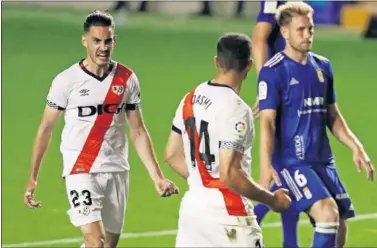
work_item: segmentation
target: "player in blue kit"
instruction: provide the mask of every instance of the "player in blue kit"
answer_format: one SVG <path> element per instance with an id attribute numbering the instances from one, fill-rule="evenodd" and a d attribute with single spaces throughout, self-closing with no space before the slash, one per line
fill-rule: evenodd
<path id="1" fill-rule="evenodd" d="M 277 23 L 275 18 L 275 14 L 278 7 L 284 4 L 287 1 L 261 1 L 260 5 L 260 9 L 259 13 L 257 17 L 257 22 L 255 26 L 253 31 L 252 44 L 253 61 L 257 71 L 258 75 L 263 65 L 273 56 L 277 53 L 281 51 L 285 48 L 285 41 L 280 32 L 280 28 Z"/>
<path id="2" fill-rule="evenodd" d="M 278 175 L 283 187 L 289 188 L 292 200 L 291 211 L 306 212 L 315 221 L 315 231 L 312 247 L 343 247 L 346 239 L 346 219 L 353 217 L 355 213 L 350 199 L 345 188 L 339 178 L 335 165 L 334 156 L 331 150 L 326 130 L 327 126 L 334 136 L 353 152 L 353 159 L 359 172 L 364 166 L 368 175 L 368 180 L 373 181 L 374 169 L 361 143 L 351 131 L 344 120 L 337 106 L 334 85 L 334 79 L 330 60 L 310 52 L 312 46 L 314 29 L 313 18 L 313 9 L 307 4 L 300 2 L 285 3 L 277 9 L 276 18 L 286 43 L 284 51 L 278 53 L 263 66 L 260 72 L 258 82 L 258 93 L 260 113 L 260 140 L 261 182 L 267 184 Z M 338 227 L 340 234 L 337 243 Z"/>
<path id="3" fill-rule="evenodd" d="M 257 22 L 253 30 L 252 45 L 253 61 L 258 75 L 263 65 L 277 53 L 285 49 L 285 41 L 281 34 L 279 26 L 275 18 L 275 14 L 278 7 L 286 3 L 286 1 L 261 1 L 259 13 L 257 17 Z M 299 213 L 291 211 L 287 211 L 281 214 L 281 218 L 283 229 L 283 247 L 297 248 L 299 247 L 297 233 L 297 226 L 299 219 Z M 254 209 L 255 215 L 256 213 L 258 223 L 261 225 L 263 219 L 270 209 L 265 205 L 261 203 L 257 203 Z M 259 115 L 258 98 L 253 108 L 253 114 L 256 119 Z M 270 189 L 273 191 L 279 188 L 274 183 Z M 270 185 L 262 185 L 267 189 Z"/>

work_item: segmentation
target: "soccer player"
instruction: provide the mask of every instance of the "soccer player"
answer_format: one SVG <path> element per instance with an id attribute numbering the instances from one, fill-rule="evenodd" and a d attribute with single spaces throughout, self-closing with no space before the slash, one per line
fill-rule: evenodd
<path id="1" fill-rule="evenodd" d="M 252 38 L 252 47 L 253 61 L 258 75 L 263 65 L 277 53 L 285 49 L 285 41 L 281 34 L 279 26 L 275 18 L 275 14 L 278 7 L 286 3 L 288 1 L 261 1 L 259 13 L 257 17 L 257 22 L 254 28 Z M 299 214 L 293 211 L 286 211 L 281 214 L 281 216 L 283 235 L 283 247 L 297 248 L 299 245 L 297 234 L 297 227 L 299 219 Z M 255 215 L 257 216 L 257 220 L 260 225 L 265 216 L 270 210 L 267 206 L 261 203 L 257 203 L 254 209 Z M 258 98 L 253 108 L 253 114 L 255 118 L 259 118 L 259 111 Z M 279 185 L 275 184 L 270 188 L 270 185 L 261 185 L 270 189 L 271 192 L 277 190 Z"/>
<path id="2" fill-rule="evenodd" d="M 246 77 L 252 65 L 250 57 L 251 41 L 246 35 L 230 33 L 221 37 L 217 44 L 217 55 L 215 59 L 217 74 L 214 79 L 200 84 L 183 98 L 178 107 L 165 151 L 165 161 L 182 177 L 188 181 L 189 188 L 181 202 L 178 232 L 176 240 L 176 247 L 192 247 L 196 246 L 207 247 L 225 247 L 236 246 L 259 247 L 263 245 L 262 234 L 252 209 L 252 205 L 249 199 L 262 202 L 279 212 L 288 208 L 290 204 L 287 189 L 279 189 L 273 193 L 262 188 L 250 178 L 251 148 L 254 136 L 254 127 L 251 110 L 239 95 L 242 83 Z"/>
<path id="3" fill-rule="evenodd" d="M 354 153 L 353 158 L 359 172 L 363 166 L 367 170 L 368 180 L 373 180 L 374 169 L 362 145 L 348 127 L 337 106 L 334 85 L 334 78 L 331 64 L 329 60 L 310 51 L 312 47 L 314 30 L 313 17 L 313 10 L 308 4 L 299 2 L 285 4 L 279 7 L 276 14 L 276 18 L 286 43 L 284 51 L 277 54 L 264 65 L 259 74 L 258 93 L 259 99 L 261 131 L 260 141 L 261 177 L 262 184 L 268 184 L 276 173 L 271 165 L 277 170 L 283 186 L 289 188 L 292 199 L 292 208 L 299 213 L 305 211 L 315 222 L 315 232 L 313 242 L 313 247 L 343 247 L 346 239 L 347 219 L 353 217 L 355 213 L 349 196 L 338 175 L 326 130 L 327 126 L 337 139 L 348 147 Z M 341 234 L 337 243 L 338 227 Z"/>
<path id="4" fill-rule="evenodd" d="M 60 116 L 64 114 L 65 124 L 60 148 L 63 156 L 63 176 L 65 178 L 66 190 L 71 207 L 68 213 L 73 226 L 80 227 L 86 247 L 116 247 L 123 227 L 129 183 L 128 142 L 125 133 L 126 119 L 130 129 L 130 137 L 138 154 L 146 167 L 158 193 L 162 196 L 169 196 L 177 192 L 176 186 L 164 177 L 154 154 L 152 143 L 144 123 L 141 110 L 140 86 L 135 73 L 129 68 L 110 59 L 116 42 L 114 19 L 108 12 L 94 11 L 86 17 L 82 39 L 82 44 L 87 50 L 86 58 L 64 70 L 55 77 L 47 97 L 47 104 L 39 127 L 34 146 L 31 164 L 31 172 L 24 198 L 25 203 L 29 208 L 41 207 L 40 202 L 34 200 L 34 195 L 36 188 L 42 159 L 47 149 L 52 131 Z"/>

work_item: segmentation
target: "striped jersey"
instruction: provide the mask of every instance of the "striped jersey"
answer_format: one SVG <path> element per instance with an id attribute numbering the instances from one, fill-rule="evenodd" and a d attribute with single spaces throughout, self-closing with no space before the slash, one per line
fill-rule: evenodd
<path id="1" fill-rule="evenodd" d="M 243 153 L 242 168 L 250 176 L 251 164 L 251 149 L 254 136 L 254 127 L 251 110 L 248 106 L 231 87 L 224 85 L 213 83 L 210 81 L 201 84 L 195 89 L 184 97 L 179 105 L 174 118 L 172 129 L 181 135 L 184 145 L 184 152 L 189 173 L 188 182 L 189 186 L 189 190 L 184 197 L 183 201 L 186 206 L 194 206 L 195 211 L 208 211 L 221 217 L 253 215 L 251 202 L 230 189 L 219 180 L 220 163 L 219 152 L 221 148 L 230 149 Z"/>
<path id="2" fill-rule="evenodd" d="M 128 156 L 128 142 L 125 134 L 126 122 L 126 111 L 137 110 L 140 106 L 140 89 L 138 80 L 134 72 L 130 69 L 114 61 L 110 65 L 109 72 L 99 77 L 87 70 L 83 65 L 83 59 L 56 76 L 53 81 L 47 97 L 47 104 L 51 107 L 64 111 L 64 128 L 62 132 L 60 150 L 63 157 L 63 177 L 71 174 L 125 171 L 129 169 Z"/>

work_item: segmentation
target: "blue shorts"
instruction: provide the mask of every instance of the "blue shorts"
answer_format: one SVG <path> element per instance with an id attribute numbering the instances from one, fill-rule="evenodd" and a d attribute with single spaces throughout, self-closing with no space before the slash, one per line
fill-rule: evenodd
<path id="1" fill-rule="evenodd" d="M 292 200 L 292 204 L 288 210 L 299 213 L 305 211 L 316 202 L 325 198 L 331 197 L 335 200 L 338 207 L 340 218 L 345 219 L 351 218 L 355 216 L 355 212 L 350 198 L 339 177 L 335 166 L 331 165 L 327 166 L 318 165 L 316 166 L 306 166 L 287 168 L 280 170 L 279 176 L 283 187 L 289 189 Z"/>

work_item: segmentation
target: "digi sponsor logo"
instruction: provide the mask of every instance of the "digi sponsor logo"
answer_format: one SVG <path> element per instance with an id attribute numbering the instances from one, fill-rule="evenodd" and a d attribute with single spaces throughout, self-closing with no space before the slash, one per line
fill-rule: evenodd
<path id="1" fill-rule="evenodd" d="M 87 117 L 92 116 L 96 114 L 100 115 L 105 114 L 118 114 L 126 111 L 127 104 L 125 103 L 120 104 L 122 105 L 116 104 L 100 104 L 96 106 L 79 106 L 78 109 L 78 116 L 81 117 Z"/>

